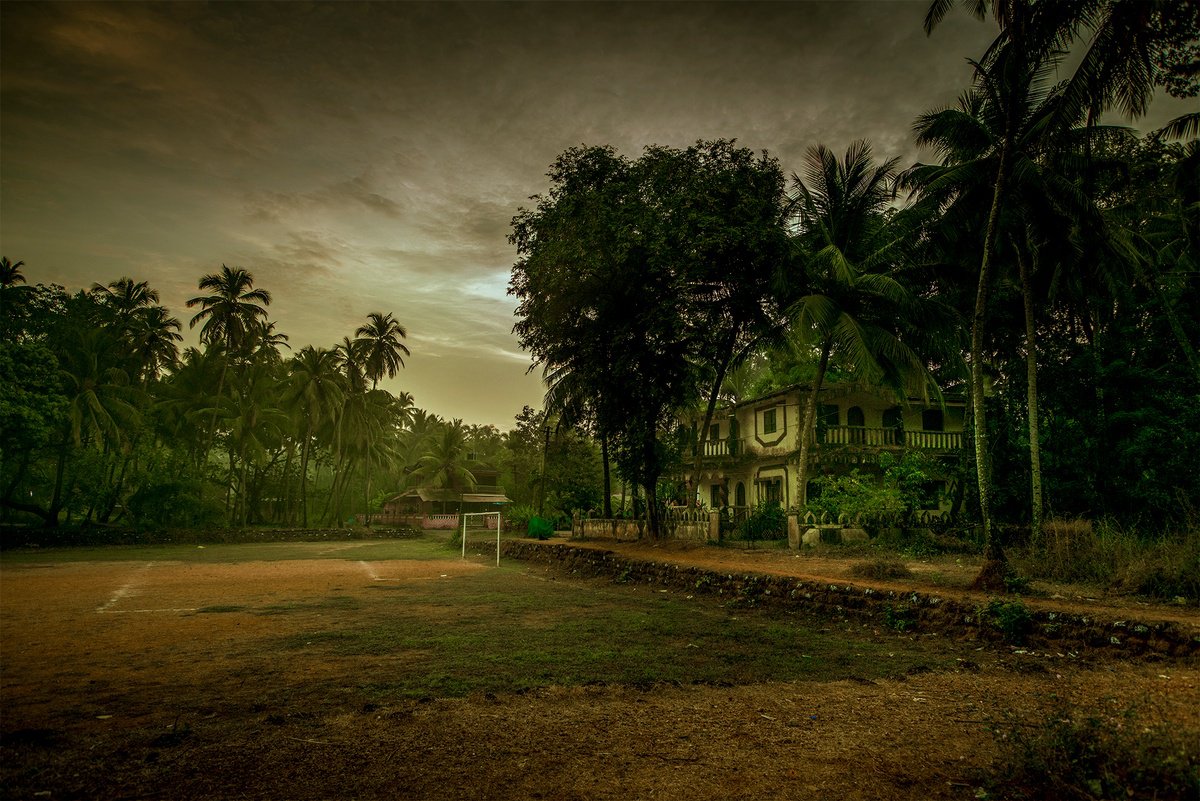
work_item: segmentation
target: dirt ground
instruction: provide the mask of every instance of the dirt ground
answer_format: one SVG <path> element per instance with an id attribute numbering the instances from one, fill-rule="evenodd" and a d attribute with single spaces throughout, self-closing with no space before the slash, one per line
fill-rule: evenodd
<path id="1" fill-rule="evenodd" d="M 257 639 L 313 630 L 331 610 L 302 599 L 344 595 L 370 604 L 372 587 L 389 582 L 448 581 L 486 568 L 485 563 L 318 560 L 234 564 L 132 563 L 63 563 L 6 568 L 0 579 L 0 795 L 6 798 L 419 799 L 725 799 L 730 798 L 971 799 L 998 746 L 988 727 L 1011 715 L 1031 726 L 1048 715 L 1095 714 L 1120 727 L 1133 706 L 1139 727 L 1167 721 L 1179 730 L 1200 732 L 1200 665 L 1182 660 L 1055 660 L 1048 669 L 1001 648 L 965 646 L 960 669 L 870 681 L 768 683 L 745 686 L 557 687 L 525 693 L 367 703 L 354 690 L 355 676 L 388 670 L 388 655 L 339 658 L 336 666 L 300 655 L 283 663 L 243 647 Z M 670 559 L 722 568 L 846 580 L 848 561 L 779 552 L 602 543 L 636 558 Z M 1065 588 L 1036 602 L 1197 624 L 1195 610 L 1145 606 L 1130 598 L 1088 598 Z M 949 563 L 918 568 L 917 581 L 950 593 L 969 581 L 972 566 Z M 259 616 L 210 613 L 237 606 L 277 606 L 289 613 Z M 527 566 L 530 573 L 553 573 L 553 568 Z"/>

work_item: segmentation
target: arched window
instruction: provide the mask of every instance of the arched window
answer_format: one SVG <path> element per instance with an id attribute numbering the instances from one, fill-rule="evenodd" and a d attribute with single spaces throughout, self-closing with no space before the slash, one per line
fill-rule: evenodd
<path id="1" fill-rule="evenodd" d="M 736 501 L 735 505 L 741 507 L 746 506 L 746 492 L 744 482 L 738 482 L 736 486 L 735 495 Z"/>

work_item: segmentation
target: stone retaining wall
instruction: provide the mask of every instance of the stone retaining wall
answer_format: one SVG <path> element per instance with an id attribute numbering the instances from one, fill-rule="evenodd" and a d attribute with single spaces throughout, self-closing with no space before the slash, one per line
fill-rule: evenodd
<path id="1" fill-rule="evenodd" d="M 667 562 L 628 559 L 611 551 L 554 543 L 513 540 L 503 542 L 502 553 L 512 558 L 555 565 L 586 576 L 599 576 L 725 598 L 749 605 L 775 607 L 822 614 L 867 619 L 885 627 L 918 633 L 935 632 L 962 638 L 1013 642 L 1017 633 L 1026 647 L 1065 652 L 1086 648 L 1103 650 L 1115 655 L 1154 653 L 1177 657 L 1200 655 L 1200 633 L 1176 623 L 1102 619 L 1071 613 L 1027 608 L 1028 620 L 1017 632 L 1005 617 L 1004 604 L 1013 604 L 1017 599 L 1002 598 L 985 605 L 914 591 L 879 590 L 850 584 L 806 581 L 790 577 L 751 573 L 727 573 Z"/>

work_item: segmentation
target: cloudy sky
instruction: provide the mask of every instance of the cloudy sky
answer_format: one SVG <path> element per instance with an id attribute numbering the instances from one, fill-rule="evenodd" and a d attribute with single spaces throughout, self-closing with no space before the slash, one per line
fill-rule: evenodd
<path id="1" fill-rule="evenodd" d="M 273 296 L 272 317 L 294 346 L 330 346 L 354 331 L 371 311 L 392 312 L 408 328 L 409 366 L 388 388 L 412 392 L 417 405 L 445 417 L 508 428 L 524 404 L 539 406 L 543 388 L 511 333 L 514 303 L 504 292 L 515 254 L 506 240 L 512 215 L 546 186 L 545 171 L 559 152 L 579 144 L 610 144 L 633 157 L 647 144 L 685 146 L 698 139 L 727 138 L 778 157 L 787 172 L 799 170 L 805 149 L 821 142 L 839 151 L 855 138 L 869 138 L 878 155 L 917 159 L 909 128 L 917 113 L 952 102 L 970 80 L 966 57 L 980 55 L 993 29 L 957 12 L 930 39 L 920 30 L 926 1 L 754 4 L 426 3 L 114 4 L 9 2 L 0 3 L 0 249 L 7 258 L 25 260 L 27 280 L 80 288 L 126 276 L 149 281 L 186 325 L 198 278 L 225 265 L 246 267 Z M 1159 102 L 1154 120 L 1181 112 Z"/>

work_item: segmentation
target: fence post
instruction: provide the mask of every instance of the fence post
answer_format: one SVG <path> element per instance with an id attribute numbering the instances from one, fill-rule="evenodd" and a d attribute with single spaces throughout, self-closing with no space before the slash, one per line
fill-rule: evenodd
<path id="1" fill-rule="evenodd" d="M 712 542 L 720 541 L 720 512 L 717 510 L 711 510 L 708 514 L 708 524 L 707 541 Z"/>
<path id="2" fill-rule="evenodd" d="M 801 545 L 801 535 L 799 523 L 799 516 L 794 513 L 787 515 L 787 531 L 789 548 L 793 550 L 799 550 Z"/>

